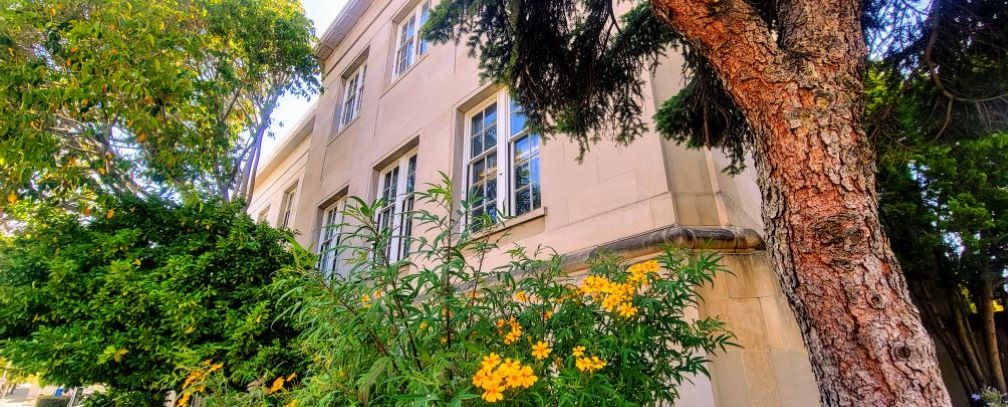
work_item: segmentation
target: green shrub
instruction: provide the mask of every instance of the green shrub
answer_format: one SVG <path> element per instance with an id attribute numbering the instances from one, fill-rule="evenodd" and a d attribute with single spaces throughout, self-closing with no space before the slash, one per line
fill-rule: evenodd
<path id="1" fill-rule="evenodd" d="M 89 219 L 79 219 L 57 211 L 44 211 L 9 243 L 0 243 L 0 352 L 17 367 L 39 374 L 44 381 L 73 385 L 102 384 L 111 391 L 147 395 L 148 402 L 123 406 L 160 405 L 167 391 L 180 386 L 187 369 L 209 359 L 223 364 L 228 385 L 243 388 L 260 377 L 299 370 L 305 358 L 291 343 L 298 333 L 286 319 L 278 319 L 277 298 L 268 289 L 277 270 L 294 262 L 288 247 L 289 234 L 251 220 L 241 205 L 218 201 L 178 203 L 153 199 L 121 198 Z"/>
<path id="2" fill-rule="evenodd" d="M 678 386 L 692 375 L 706 375 L 707 358 L 733 344 L 721 321 L 710 318 L 691 320 L 685 314 L 698 300 L 696 288 L 711 281 L 720 268 L 717 257 L 668 249 L 656 259 L 629 265 L 612 256 L 595 259 L 581 283 L 561 272 L 562 258 L 546 248 L 528 251 L 517 247 L 502 251 L 494 240 L 459 224 L 470 206 L 453 207 L 450 187 L 436 186 L 415 195 L 417 212 L 408 214 L 416 236 L 409 239 L 410 256 L 393 262 L 382 254 L 402 237 L 377 225 L 382 202 L 368 204 L 356 199 L 345 211 L 343 245 L 337 249 L 348 264 L 342 275 L 328 277 L 315 269 L 315 257 L 299 249 L 296 263 L 273 286 L 287 298 L 287 310 L 302 331 L 297 345 L 312 357 L 306 371 L 262 382 L 247 392 L 235 393 L 215 384 L 211 365 L 194 370 L 182 394 L 200 393 L 212 405 L 228 406 L 294 403 L 301 405 L 475 405 L 500 402 L 510 405 L 664 405 L 678 398 Z M 488 256 L 509 255 L 509 263 L 487 271 L 483 265 Z"/>
<path id="3" fill-rule="evenodd" d="M 69 403 L 69 397 L 61 396 L 48 396 L 45 395 L 37 397 L 35 405 L 37 407 L 67 407 Z"/>

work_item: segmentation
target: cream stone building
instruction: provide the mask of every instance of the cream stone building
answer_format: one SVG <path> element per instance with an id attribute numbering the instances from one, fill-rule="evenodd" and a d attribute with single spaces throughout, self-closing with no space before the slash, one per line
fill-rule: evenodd
<path id="1" fill-rule="evenodd" d="M 321 231 L 335 219 L 345 197 L 391 198 L 381 217 L 392 226 L 403 228 L 396 215 L 413 205 L 408 193 L 416 185 L 438 182 L 442 171 L 452 177 L 456 191 L 468 191 L 485 199 L 478 211 L 492 211 L 509 217 L 502 231 L 505 244 L 547 245 L 567 255 L 566 267 L 575 275 L 594 252 L 612 251 L 628 258 L 648 258 L 666 244 L 720 250 L 734 275 L 722 274 L 712 288 L 705 289 L 697 315 L 717 315 L 726 321 L 742 346 L 713 358 L 710 380 L 700 376 L 682 390 L 681 406 L 813 406 L 819 403 L 813 376 L 795 319 L 775 282 L 761 238 L 760 198 L 751 172 L 732 177 L 719 171 L 729 162 L 720 152 L 686 149 L 651 133 L 625 147 L 603 141 L 578 162 L 578 146 L 561 137 L 545 139 L 524 129 L 522 113 L 512 105 L 505 90 L 479 81 L 477 63 L 464 44 L 427 44 L 419 39 L 418 30 L 428 14 L 432 0 L 351 0 L 321 38 L 316 52 L 323 64 L 323 92 L 315 106 L 259 168 L 249 214 L 261 220 L 298 231 L 300 244 L 323 253 L 334 244 L 332 234 Z M 647 78 L 645 116 L 653 116 L 657 104 L 669 98 L 683 85 L 678 60 L 672 57 Z M 327 255 L 322 267 L 339 268 L 339 262 Z"/>

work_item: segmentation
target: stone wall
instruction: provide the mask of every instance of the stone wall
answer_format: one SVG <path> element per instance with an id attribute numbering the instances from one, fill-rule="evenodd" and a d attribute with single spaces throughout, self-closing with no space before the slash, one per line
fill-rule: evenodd
<path id="1" fill-rule="evenodd" d="M 819 406 L 818 393 L 809 361 L 796 320 L 776 281 L 767 254 L 762 250 L 748 253 L 725 253 L 721 263 L 735 275 L 723 274 L 715 280 L 715 284 L 701 291 L 702 301 L 699 312 L 701 316 L 717 316 L 726 322 L 730 330 L 737 335 L 737 342 L 741 347 L 732 349 L 714 358 L 711 368 L 713 388 L 717 406 Z"/>

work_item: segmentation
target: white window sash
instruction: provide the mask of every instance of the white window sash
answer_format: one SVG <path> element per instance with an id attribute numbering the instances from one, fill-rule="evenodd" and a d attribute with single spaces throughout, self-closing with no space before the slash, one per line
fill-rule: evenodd
<path id="1" fill-rule="evenodd" d="M 340 122 L 340 128 L 344 127 L 354 120 L 359 114 L 362 103 L 363 89 L 366 70 L 366 64 L 361 64 L 345 81 L 345 92 L 343 102 L 343 109 Z"/>
<path id="2" fill-rule="evenodd" d="M 415 148 L 379 172 L 378 199 L 389 198 L 378 212 L 376 222 L 383 223 L 383 220 L 388 223 L 392 236 L 386 248 L 388 261 L 393 262 L 400 260 L 406 252 L 405 244 L 409 241 L 403 234 L 403 227 L 405 220 L 406 203 L 410 191 L 407 190 L 410 160 L 417 155 Z M 396 170 L 395 186 L 391 186 L 391 197 L 386 197 L 386 191 L 390 186 L 385 184 L 388 182 L 386 175 L 391 173 Z"/>
<path id="3" fill-rule="evenodd" d="M 297 187 L 297 183 L 284 192 L 280 216 L 279 225 L 281 227 L 288 227 L 293 214 L 293 208 Z"/>
<path id="4" fill-rule="evenodd" d="M 394 76 L 397 77 L 406 71 L 416 63 L 420 56 L 426 53 L 429 44 L 421 38 L 421 28 L 429 16 L 431 5 L 429 1 L 423 1 L 412 9 L 406 17 L 398 24 L 396 34 L 396 43 L 394 64 Z"/>
<path id="5" fill-rule="evenodd" d="M 463 150 L 464 158 L 463 175 L 465 182 L 464 197 L 469 200 L 473 183 L 472 165 L 488 154 L 484 152 L 476 156 L 472 156 L 472 119 L 492 104 L 497 103 L 496 118 L 496 129 L 497 133 L 495 149 L 493 153 L 496 157 L 496 206 L 499 216 L 515 216 L 517 200 L 516 178 L 513 173 L 515 165 L 514 158 L 515 141 L 532 133 L 527 130 L 521 131 L 512 136 L 510 127 L 511 117 L 510 98 L 506 91 L 501 91 L 470 110 L 465 117 Z M 539 162 L 541 167 L 541 135 L 540 138 Z M 540 195 L 539 205 L 531 210 L 542 206 L 542 199 Z M 466 223 L 473 221 L 467 215 Z M 542 171 L 540 167 L 539 171 L 540 179 Z"/>
<path id="6" fill-rule="evenodd" d="M 320 271 L 327 277 L 340 273 L 340 252 L 338 247 L 341 243 L 342 237 L 342 228 L 344 199 L 341 198 L 331 205 L 323 210 L 322 215 L 322 224 L 320 230 L 319 242 L 318 246 L 319 266 Z"/>

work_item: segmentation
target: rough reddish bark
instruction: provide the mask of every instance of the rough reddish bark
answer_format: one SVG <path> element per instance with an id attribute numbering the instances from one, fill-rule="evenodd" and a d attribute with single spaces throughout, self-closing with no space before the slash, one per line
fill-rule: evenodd
<path id="1" fill-rule="evenodd" d="M 685 37 L 693 48 L 707 57 L 733 99 L 746 116 L 756 136 L 753 150 L 761 193 L 768 246 L 778 278 L 799 323 L 824 405 L 836 406 L 946 406 L 951 404 L 937 365 L 934 345 L 924 328 L 878 218 L 873 149 L 859 121 L 863 106 L 861 77 L 866 48 L 860 26 L 860 1 L 847 0 L 793 0 L 779 2 L 783 31 L 774 34 L 744 0 L 653 0 L 653 11 Z"/>

